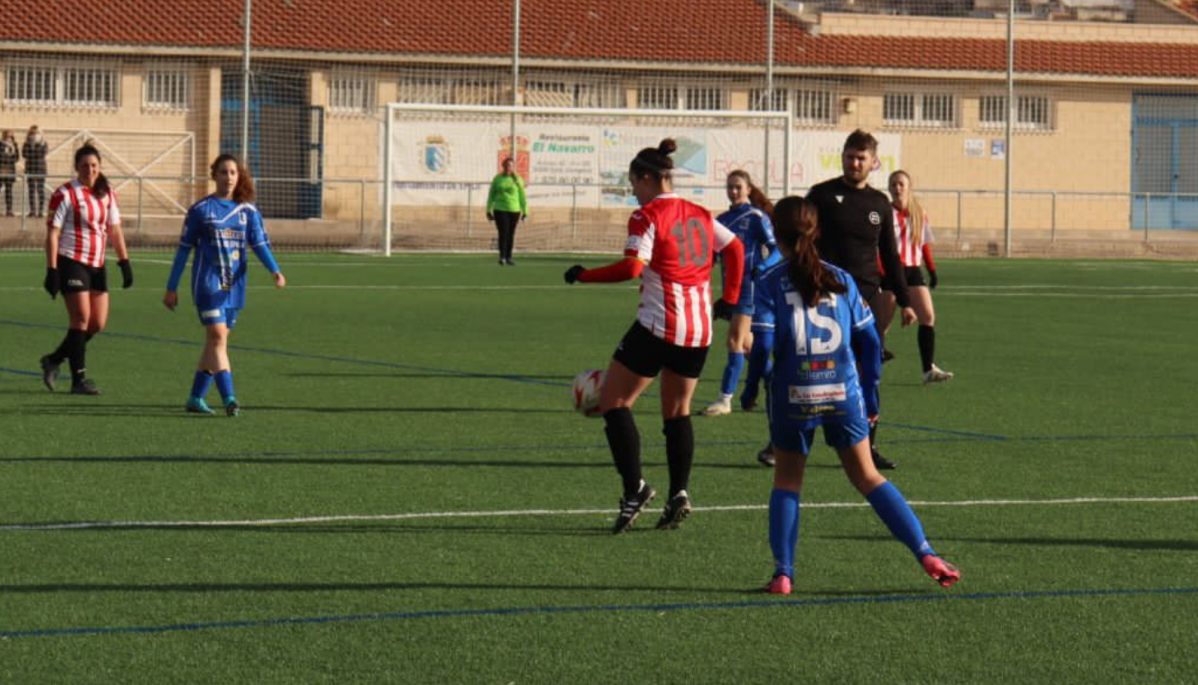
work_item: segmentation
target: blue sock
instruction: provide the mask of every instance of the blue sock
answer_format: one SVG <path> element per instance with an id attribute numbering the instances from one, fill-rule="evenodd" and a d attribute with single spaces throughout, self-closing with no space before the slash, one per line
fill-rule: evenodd
<path id="1" fill-rule="evenodd" d="M 758 331 L 754 333 L 754 341 L 748 360 L 745 382 L 745 388 L 741 396 L 742 407 L 750 401 L 755 401 L 758 393 L 758 386 L 762 379 L 768 376 L 771 364 L 770 356 L 773 346 L 773 332 Z"/>
<path id="2" fill-rule="evenodd" d="M 736 390 L 744 364 L 745 356 L 743 353 L 732 353 L 730 352 L 728 356 L 728 362 L 724 372 L 721 387 L 721 391 L 724 396 L 730 396 L 734 394 Z"/>
<path id="3" fill-rule="evenodd" d="M 770 545 L 775 561 L 775 574 L 784 574 L 794 579 L 794 554 L 799 532 L 800 506 L 800 493 L 775 487 L 771 493 L 769 504 L 769 537 Z"/>
<path id="4" fill-rule="evenodd" d="M 866 495 L 867 500 L 895 538 L 907 546 L 917 559 L 930 555 L 935 555 L 935 551 L 927 540 L 919 520 L 899 490 L 891 483 L 887 481 Z"/>
<path id="5" fill-rule="evenodd" d="M 234 398 L 234 391 L 231 371 L 226 369 L 218 372 L 214 379 L 223 402 L 227 404 L 230 400 Z"/>
<path id="6" fill-rule="evenodd" d="M 195 373 L 190 397 L 204 399 L 207 393 L 213 380 L 213 376 L 209 371 L 200 370 Z"/>

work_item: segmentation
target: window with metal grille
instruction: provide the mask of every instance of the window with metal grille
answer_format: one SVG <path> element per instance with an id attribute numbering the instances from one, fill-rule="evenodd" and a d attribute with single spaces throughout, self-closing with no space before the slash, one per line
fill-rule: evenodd
<path id="1" fill-rule="evenodd" d="M 686 89 L 685 110 L 721 110 L 726 109 L 726 93 L 724 89 L 717 87 L 690 87 Z"/>
<path id="2" fill-rule="evenodd" d="M 834 123 L 834 117 L 833 104 L 834 100 L 833 93 L 829 90 L 798 89 L 794 94 L 794 115 L 796 120 L 807 123 Z"/>
<path id="3" fill-rule="evenodd" d="M 398 95 L 399 102 L 406 103 L 447 104 L 449 100 L 449 87 L 447 81 L 443 78 L 435 76 L 419 75 L 415 75 L 401 78 L 399 82 Z"/>
<path id="4" fill-rule="evenodd" d="M 62 101 L 67 104 L 113 106 L 117 105 L 116 73 L 114 69 L 79 67 L 64 67 L 62 71 Z"/>
<path id="5" fill-rule="evenodd" d="M 883 99 L 883 121 L 888 124 L 902 124 L 911 125 L 916 123 L 916 98 L 914 93 L 886 93 Z"/>
<path id="6" fill-rule="evenodd" d="M 603 83 L 580 83 L 575 86 L 576 107 L 599 108 L 625 108 L 625 96 L 623 88 L 619 84 Z"/>
<path id="7" fill-rule="evenodd" d="M 57 101 L 57 70 L 51 67 L 27 65 L 9 65 L 6 71 L 5 90 L 5 100 L 14 103 L 52 103 Z"/>
<path id="8" fill-rule="evenodd" d="M 679 92 L 677 87 L 669 86 L 648 85 L 638 88 L 638 109 L 678 109 Z"/>
<path id="9" fill-rule="evenodd" d="M 374 78 L 366 75 L 334 74 L 329 81 L 328 105 L 331 111 L 345 113 L 369 113 L 373 111 L 375 106 L 374 97 Z"/>
<path id="10" fill-rule="evenodd" d="M 884 94 L 883 117 L 885 124 L 899 126 L 918 126 L 948 128 L 957 126 L 957 106 L 956 96 L 950 93 L 925 93 L 898 92 Z"/>
<path id="11" fill-rule="evenodd" d="M 459 80 L 454 85 L 454 104 L 463 104 L 493 106 L 510 104 L 503 96 L 505 88 L 498 81 L 480 80 Z"/>
<path id="12" fill-rule="evenodd" d="M 562 107 L 574 107 L 574 89 L 571 85 L 564 82 L 550 81 L 527 81 L 525 85 L 524 101 L 527 106 Z"/>
<path id="13" fill-rule="evenodd" d="M 188 109 L 190 102 L 190 81 L 189 76 L 185 71 L 174 69 L 167 69 L 149 68 L 146 72 L 143 88 L 143 106 L 149 109 L 162 109 L 179 110 Z"/>
<path id="14" fill-rule="evenodd" d="M 787 106 L 787 97 L 786 90 L 781 88 L 774 88 L 772 102 L 766 89 L 751 89 L 749 99 L 749 109 L 752 111 L 773 111 L 778 112 L 785 111 Z"/>
<path id="15" fill-rule="evenodd" d="M 1017 96 L 1015 125 L 1019 128 L 1038 130 L 1052 130 L 1050 99 L 1043 96 Z M 1007 100 L 1005 96 L 982 96 L 979 100 L 979 124 L 984 127 L 992 127 L 1005 125 L 1007 116 Z"/>

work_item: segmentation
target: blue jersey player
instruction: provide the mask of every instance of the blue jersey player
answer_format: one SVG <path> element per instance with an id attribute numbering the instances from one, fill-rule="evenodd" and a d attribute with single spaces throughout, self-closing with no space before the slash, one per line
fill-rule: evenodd
<path id="1" fill-rule="evenodd" d="M 896 538 L 905 544 L 920 562 L 926 573 L 945 588 L 958 581 L 961 572 L 938 556 L 925 537 L 921 523 L 897 488 L 879 473 L 870 454 L 869 431 L 878 414 L 878 387 L 881 371 L 880 344 L 872 315 L 850 274 L 821 260 L 815 245 L 818 237 L 818 215 L 815 205 L 799 197 L 787 197 L 778 203 L 773 214 L 779 243 L 787 261 L 772 267 L 761 277 L 755 305 L 774 312 L 776 327 L 769 424 L 776 462 L 773 489 L 769 504 L 769 538 L 776 571 L 766 589 L 773 594 L 790 594 L 794 575 L 794 554 L 799 528 L 799 503 L 807 457 L 812 446 L 816 427 L 822 426 L 825 443 L 837 451 L 846 474 Z"/>
<path id="2" fill-rule="evenodd" d="M 727 342 L 728 360 L 722 377 L 720 398 L 706 408 L 704 414 L 710 416 L 731 414 L 731 403 L 745 363 L 746 355 L 750 355 L 754 344 L 751 322 L 754 312 L 754 277 L 764 269 L 780 260 L 769 215 L 772 205 L 762 191 L 754 185 L 747 172 L 735 169 L 727 176 L 726 189 L 731 208 L 716 219 L 730 229 L 743 245 L 745 258 L 742 288 L 739 303 L 731 313 Z M 751 409 L 756 401 L 751 396 L 748 406 L 742 396 L 742 408 Z M 760 373 L 763 369 L 755 367 L 750 370 Z M 752 395 L 756 394 L 755 382 Z"/>
<path id="3" fill-rule="evenodd" d="M 192 296 L 206 333 L 205 344 L 185 409 L 191 413 L 214 414 L 205 399 L 210 386 L 215 381 L 227 415 L 238 416 L 241 408 L 235 396 L 227 348 L 229 332 L 235 326 L 238 314 L 245 304 L 248 251 L 252 251 L 273 276 L 277 288 L 285 287 L 286 281 L 272 253 L 259 210 L 253 205 L 254 189 L 252 179 L 239 160 L 232 155 L 222 154 L 210 165 L 217 192 L 195 203 L 188 211 L 181 240 L 172 268 L 163 302 L 172 312 L 178 304 L 177 289 L 191 252 L 195 250 L 191 283 Z"/>

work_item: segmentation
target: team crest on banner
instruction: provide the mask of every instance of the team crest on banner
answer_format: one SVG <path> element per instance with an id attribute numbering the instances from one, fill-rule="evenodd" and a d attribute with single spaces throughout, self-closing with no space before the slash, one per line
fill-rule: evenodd
<path id="1" fill-rule="evenodd" d="M 426 170 L 432 173 L 437 174 L 444 172 L 448 166 L 449 158 L 449 148 L 444 138 L 438 135 L 430 135 L 425 139 L 423 151 L 423 164 Z"/>

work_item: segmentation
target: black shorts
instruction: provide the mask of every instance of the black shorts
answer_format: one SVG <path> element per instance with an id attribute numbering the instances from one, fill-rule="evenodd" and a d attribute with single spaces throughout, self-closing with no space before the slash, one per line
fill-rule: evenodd
<path id="1" fill-rule="evenodd" d="M 72 259 L 59 255 L 58 262 L 58 270 L 61 292 L 66 293 L 93 292 L 108 292 L 106 272 L 106 267 L 91 267 Z"/>
<path id="2" fill-rule="evenodd" d="M 683 377 L 697 379 L 701 375 L 709 347 L 686 347 L 673 345 L 655 336 L 639 322 L 634 322 L 616 349 L 612 357 L 638 375 L 649 378 L 656 377 L 664 367 Z"/>
<path id="3" fill-rule="evenodd" d="M 924 278 L 923 270 L 919 267 L 904 267 L 904 271 L 907 287 L 926 286 L 926 282 Z"/>

